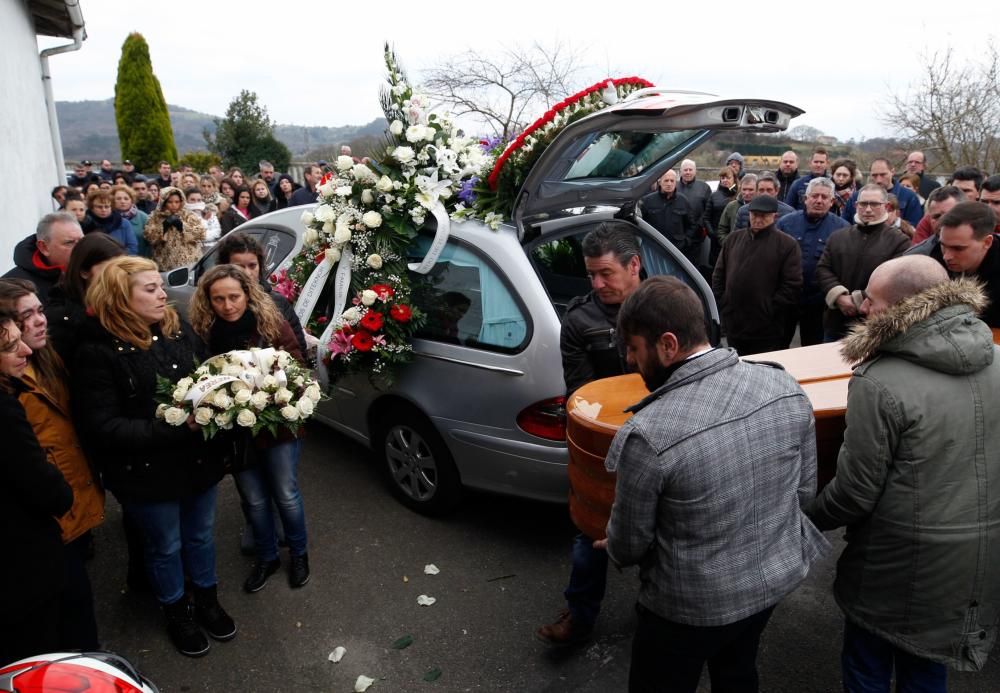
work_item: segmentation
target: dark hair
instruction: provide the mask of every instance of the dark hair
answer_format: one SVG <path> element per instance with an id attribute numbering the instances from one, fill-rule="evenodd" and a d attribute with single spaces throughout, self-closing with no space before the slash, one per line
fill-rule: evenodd
<path id="1" fill-rule="evenodd" d="M 851 174 L 852 180 L 857 178 L 857 165 L 853 160 L 846 158 L 842 158 L 832 162 L 830 169 L 831 174 L 835 172 L 838 168 L 843 167 L 847 168 Z"/>
<path id="2" fill-rule="evenodd" d="M 261 274 L 265 271 L 265 261 L 264 252 L 262 247 L 255 238 L 244 233 L 237 233 L 228 235 L 220 241 L 217 247 L 218 264 L 229 264 L 233 254 L 254 253 L 257 257 Z"/>
<path id="3" fill-rule="evenodd" d="M 815 155 L 820 154 L 828 157 L 829 156 L 828 151 L 826 148 L 822 147 L 817 147 L 812 151 L 813 155 Z"/>
<path id="4" fill-rule="evenodd" d="M 65 272 L 59 280 L 59 285 L 63 287 L 66 297 L 71 300 L 83 304 L 87 288 L 86 280 L 82 276 L 82 272 L 89 271 L 96 265 L 107 260 L 127 254 L 125 248 L 109 235 L 102 233 L 92 233 L 84 236 L 73 248 Z"/>
<path id="5" fill-rule="evenodd" d="M 253 203 L 253 195 L 249 188 L 245 185 L 244 185 L 234 187 L 232 203 L 234 207 L 238 204 L 241 193 L 245 192 L 249 195 L 249 200 L 248 205 Z"/>
<path id="6" fill-rule="evenodd" d="M 928 195 L 927 202 L 928 208 L 931 203 L 936 203 L 944 201 L 950 198 L 961 202 L 967 199 L 963 191 L 957 187 L 952 185 L 947 185 L 935 189 Z"/>
<path id="7" fill-rule="evenodd" d="M 980 191 L 992 192 L 996 192 L 1000 191 L 1000 175 L 992 175 L 984 180 L 980 189 Z"/>
<path id="8" fill-rule="evenodd" d="M 66 371 L 63 361 L 53 347 L 51 340 L 47 340 L 46 345 L 39 349 L 33 349 L 30 359 L 35 368 L 37 379 L 44 389 L 55 395 L 59 401 L 66 401 L 68 396 Z M 16 312 L 17 300 L 27 296 L 37 296 L 37 288 L 30 280 L 16 278 L 0 279 L 0 311 L 10 311 L 15 313 L 15 322 L 20 329 L 24 330 L 22 319 Z"/>
<path id="9" fill-rule="evenodd" d="M 8 330 L 4 325 L 9 323 L 17 327 L 17 316 L 13 311 L 0 309 L 0 349 L 5 349 L 12 345 L 7 342 L 14 342 L 11 338 Z M 0 390 L 9 393 L 13 392 L 13 388 L 10 381 L 10 377 L 0 372 Z"/>
<path id="10" fill-rule="evenodd" d="M 997 218 L 991 207 L 978 202 L 967 201 L 958 203 L 940 219 L 939 228 L 947 227 L 954 228 L 964 224 L 971 226 L 974 238 L 980 240 L 993 233 L 997 224 Z"/>
<path id="11" fill-rule="evenodd" d="M 613 253 L 617 261 L 624 267 L 635 257 L 639 256 L 640 250 L 636 235 L 631 225 L 622 221 L 609 221 L 603 223 L 584 237 L 582 244 L 582 251 L 585 258 L 598 258 L 609 253 Z"/>
<path id="12" fill-rule="evenodd" d="M 196 194 L 201 195 L 201 191 L 200 188 L 193 187 L 189 187 L 183 191 L 186 198 L 192 194 Z"/>
<path id="13" fill-rule="evenodd" d="M 158 164 L 158 168 L 159 167 L 165 164 L 167 165 L 171 165 L 170 164 L 168 161 L 164 160 L 160 160 Z"/>
<path id="14" fill-rule="evenodd" d="M 64 185 L 58 185 L 53 188 L 50 194 L 53 199 L 61 190 L 65 193 L 69 193 L 69 188 Z"/>
<path id="15" fill-rule="evenodd" d="M 965 181 L 974 181 L 977 191 L 981 189 L 984 178 L 984 173 L 978 168 L 974 166 L 965 166 L 957 169 L 952 176 L 952 181 L 958 180 Z"/>
<path id="16" fill-rule="evenodd" d="M 621 306 L 618 318 L 618 329 L 622 339 L 627 340 L 632 336 L 640 336 L 651 346 L 664 333 L 669 332 L 675 335 L 681 350 L 688 350 L 697 345 L 708 342 L 704 311 L 702 304 L 696 293 L 682 281 L 673 276 L 659 275 L 643 281 Z"/>

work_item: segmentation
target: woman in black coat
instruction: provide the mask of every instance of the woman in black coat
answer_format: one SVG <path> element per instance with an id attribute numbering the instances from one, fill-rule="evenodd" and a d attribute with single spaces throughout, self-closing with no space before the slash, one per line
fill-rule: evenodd
<path id="1" fill-rule="evenodd" d="M 64 574 L 64 547 L 57 518 L 69 511 L 74 500 L 71 488 L 40 446 L 18 397 L 23 387 L 18 380 L 26 369 L 31 350 L 24 344 L 12 313 L 0 313 L 0 418 L 5 428 L 4 453 L 0 458 L 0 541 L 9 564 L 0 572 L 0 665 L 54 650 L 59 646 L 59 600 Z"/>
<path id="2" fill-rule="evenodd" d="M 111 260 L 87 290 L 86 302 L 95 316 L 84 324 L 72 374 L 72 395 L 78 430 L 85 434 L 89 455 L 102 464 L 105 484 L 140 528 L 144 537 L 146 566 L 152 588 L 167 617 L 167 631 L 180 653 L 195 657 L 206 653 L 210 647 L 200 626 L 218 641 L 235 637 L 236 626 L 217 601 L 214 538 L 214 521 L 217 483 L 223 476 L 225 464 L 224 444 L 220 436 L 206 443 L 191 419 L 185 425 L 173 426 L 157 417 L 155 396 L 158 376 L 176 382 L 194 369 L 197 359 L 205 354 L 199 339 L 168 304 L 156 263 L 142 257 L 121 257 Z M 185 575 L 191 579 L 194 596 L 193 614 L 185 594 Z"/>

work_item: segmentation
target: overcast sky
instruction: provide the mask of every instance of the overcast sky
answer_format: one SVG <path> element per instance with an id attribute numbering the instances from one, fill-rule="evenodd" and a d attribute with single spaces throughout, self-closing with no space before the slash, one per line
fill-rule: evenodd
<path id="1" fill-rule="evenodd" d="M 381 115 L 377 94 L 383 81 L 382 42 L 393 42 L 413 83 L 445 57 L 473 48 L 485 55 L 534 41 L 550 44 L 559 40 L 580 54 L 579 88 L 608 76 L 640 75 L 663 87 L 707 91 L 730 97 L 758 97 L 786 101 L 807 111 L 791 125 L 810 125 L 846 141 L 892 134 L 879 120 L 891 92 L 904 92 L 920 79 L 920 53 L 952 47 L 962 60 L 973 59 L 1000 30 L 1000 3 L 986 1 L 959 8 L 938 2 L 729 2 L 725 0 L 679 3 L 552 3 L 530 2 L 472 3 L 245 0 L 235 3 L 177 0 L 166 3 L 115 3 L 102 0 L 81 0 L 88 37 L 80 51 L 50 59 L 57 101 L 112 98 L 122 43 L 130 31 L 140 31 L 148 41 L 154 70 L 169 103 L 220 116 L 240 89 L 253 89 L 278 123 L 333 126 L 363 124 Z M 39 38 L 41 48 L 63 42 Z"/>

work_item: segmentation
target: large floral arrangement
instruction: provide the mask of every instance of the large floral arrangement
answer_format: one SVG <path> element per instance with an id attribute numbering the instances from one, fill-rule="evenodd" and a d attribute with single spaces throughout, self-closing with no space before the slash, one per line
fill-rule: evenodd
<path id="1" fill-rule="evenodd" d="M 156 416 L 174 426 L 186 425 L 192 416 L 207 440 L 221 431 L 237 427 L 248 430 L 255 436 L 264 429 L 277 436 L 279 426 L 295 432 L 312 414 L 321 397 L 321 389 L 310 373 L 285 351 L 267 348 L 233 351 L 208 359 L 187 376 L 175 383 L 162 376 L 158 378 Z"/>
<path id="2" fill-rule="evenodd" d="M 360 372 L 391 382 L 394 369 L 411 359 L 411 338 L 425 317 L 410 304 L 411 290 L 407 269 L 419 274 L 430 271 L 447 238 L 451 222 L 464 220 L 466 207 L 458 195 L 468 180 L 482 169 L 487 158 L 478 140 L 463 134 L 448 114 L 431 112 L 429 99 L 413 90 L 390 47 L 384 51 L 389 83 L 382 93 L 382 107 L 389 125 L 384 155 L 369 166 L 342 155 L 318 186 L 319 206 L 302 216 L 307 229 L 301 251 L 288 268 L 274 277 L 276 288 L 295 303 L 298 316 L 313 334 L 321 334 L 319 352 L 332 378 L 351 372 Z M 437 232 L 431 249 L 423 261 L 407 265 L 407 250 L 420 228 L 433 221 Z M 332 314 L 315 313 L 335 267 Z"/>

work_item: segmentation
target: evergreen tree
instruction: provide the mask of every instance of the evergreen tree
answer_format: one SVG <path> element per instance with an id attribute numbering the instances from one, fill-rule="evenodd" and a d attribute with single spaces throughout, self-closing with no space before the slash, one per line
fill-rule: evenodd
<path id="1" fill-rule="evenodd" d="M 115 114 L 122 159 L 130 159 L 140 171 L 154 171 L 161 159 L 176 164 L 178 156 L 166 102 L 159 82 L 153 73 L 148 45 L 140 33 L 131 33 L 123 44 L 115 90 Z"/>
<path id="2" fill-rule="evenodd" d="M 277 170 L 285 170 L 291 161 L 291 152 L 273 134 L 274 124 L 269 118 L 266 108 L 259 102 L 255 92 L 244 90 L 229 105 L 224 120 L 215 119 L 216 129 L 214 137 L 206 129 L 204 136 L 209 151 L 219 156 L 226 167 L 237 166 L 246 171 L 256 170 L 259 161 L 265 159 L 273 163 Z"/>

